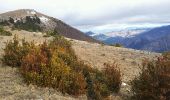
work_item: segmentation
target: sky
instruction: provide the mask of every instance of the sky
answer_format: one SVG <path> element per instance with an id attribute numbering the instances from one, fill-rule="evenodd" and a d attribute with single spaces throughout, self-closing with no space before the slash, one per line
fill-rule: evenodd
<path id="1" fill-rule="evenodd" d="M 33 9 L 39 12 L 43 13 L 61 20 L 72 26 L 84 31 L 105 32 L 109 31 L 118 30 L 130 27 L 155 27 L 157 26 L 166 25 L 170 23 L 170 0 L 0 0 L 0 13 L 2 13 L 8 11 L 19 9 Z"/>

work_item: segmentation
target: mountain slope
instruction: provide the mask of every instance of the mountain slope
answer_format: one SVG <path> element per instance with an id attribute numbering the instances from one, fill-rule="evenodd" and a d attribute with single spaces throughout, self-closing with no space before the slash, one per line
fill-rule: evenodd
<path id="1" fill-rule="evenodd" d="M 89 36 L 95 35 L 95 33 L 91 31 L 85 32 L 85 34 Z"/>
<path id="2" fill-rule="evenodd" d="M 151 30 L 138 35 L 132 38 L 129 38 L 122 41 L 122 42 L 126 47 L 131 48 L 142 50 L 146 50 L 158 52 L 164 52 L 170 50 L 170 25 L 168 26 L 166 26 L 155 28 Z"/>
<path id="3" fill-rule="evenodd" d="M 22 10 L 17 10 L 4 13 L 0 14 L 0 21 L 9 20 L 9 16 L 10 17 L 14 19 L 14 22 L 21 21 L 27 17 L 27 16 L 31 16 L 31 18 L 35 16 L 35 15 L 40 19 L 41 23 L 39 25 L 42 29 L 44 31 L 51 31 L 56 30 L 58 34 L 59 34 L 66 37 L 75 39 L 80 40 L 92 42 L 98 42 L 98 43 L 100 42 L 96 40 L 91 37 L 90 37 L 86 35 L 82 32 L 74 28 L 69 25 L 68 25 L 60 20 L 56 19 L 57 18 L 50 17 L 46 15 L 40 13 L 34 10 L 30 9 L 20 9 Z"/>

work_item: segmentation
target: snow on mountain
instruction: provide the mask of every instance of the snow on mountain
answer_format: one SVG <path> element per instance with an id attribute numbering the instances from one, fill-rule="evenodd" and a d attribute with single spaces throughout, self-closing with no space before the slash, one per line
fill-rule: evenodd
<path id="1" fill-rule="evenodd" d="M 33 15 L 37 13 L 33 10 L 29 10 L 28 12 L 27 10 L 27 14 L 32 14 Z"/>
<path id="2" fill-rule="evenodd" d="M 41 13 L 36 11 L 33 9 L 17 9 L 19 10 L 5 12 L 0 14 L 0 22 L 4 23 L 2 22 L 7 21 L 5 22 L 10 23 L 9 27 L 15 26 L 14 25 L 14 23 L 9 22 L 9 19 L 12 18 L 16 24 L 16 21 L 20 20 L 23 24 L 17 23 L 21 26 L 25 25 L 23 26 L 25 27 L 26 25 L 29 29 L 31 27 L 25 23 L 26 20 L 30 22 L 28 23 L 31 23 L 31 25 L 35 25 L 41 30 L 37 30 L 40 31 L 44 32 L 51 31 L 57 31 L 57 33 L 65 37 L 74 39 L 79 40 L 93 42 L 97 43 L 101 43 L 100 41 L 96 40 L 91 37 L 84 34 L 84 33 L 77 29 L 71 26 L 60 20 L 47 15 Z M 30 18 L 34 18 L 35 19 L 34 22 L 29 20 Z M 25 28 L 19 27 L 21 29 L 25 30 Z M 36 24 L 35 22 L 36 19 Z M 39 20 L 40 18 L 40 22 Z"/>
<path id="3" fill-rule="evenodd" d="M 50 19 L 44 16 L 40 16 L 42 17 L 39 17 L 41 21 L 45 23 L 49 21 Z"/>
<path id="4" fill-rule="evenodd" d="M 125 38 L 129 38 L 134 37 L 139 34 L 147 31 L 151 29 L 147 28 L 143 29 L 145 28 L 141 29 L 128 29 L 116 31 L 114 31 L 106 33 L 95 33 L 90 31 L 85 33 L 85 34 L 94 38 L 101 41 L 107 41 L 108 38 L 110 42 L 110 39 L 116 39 L 114 38 L 118 39 L 116 38 L 120 39 Z"/>
<path id="5" fill-rule="evenodd" d="M 134 36 L 143 32 L 147 31 L 147 29 L 138 29 L 140 30 L 137 29 L 135 30 L 129 30 L 115 31 L 104 34 L 107 36 L 112 37 L 124 37 L 122 38 L 134 37 Z"/>

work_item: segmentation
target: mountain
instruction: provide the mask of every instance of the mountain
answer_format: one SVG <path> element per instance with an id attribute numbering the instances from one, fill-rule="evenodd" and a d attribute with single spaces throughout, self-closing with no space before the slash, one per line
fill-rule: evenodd
<path id="1" fill-rule="evenodd" d="M 95 34 L 97 34 L 91 31 L 87 31 L 89 32 L 85 32 L 86 35 L 91 36 Z"/>
<path id="2" fill-rule="evenodd" d="M 132 29 L 117 31 L 110 32 L 103 34 L 93 35 L 92 37 L 103 42 L 107 44 L 112 44 L 119 43 L 123 45 L 124 45 L 124 47 L 136 49 L 140 50 L 144 50 L 156 52 L 165 52 L 170 50 L 170 25 L 166 25 L 168 26 L 163 26 L 154 28 L 150 28 L 134 29 L 130 30 Z"/>
<path id="3" fill-rule="evenodd" d="M 126 47 L 135 49 L 144 50 L 159 52 L 164 52 L 170 50 L 170 25 L 166 26 L 164 26 L 152 29 L 150 31 L 144 32 L 135 36 L 135 37 L 125 39 L 122 41 L 120 42 L 123 43 Z"/>
<path id="4" fill-rule="evenodd" d="M 110 39 L 110 37 L 103 34 L 93 33 L 95 32 L 89 31 L 84 33 L 89 36 L 90 36 L 95 39 L 100 41 L 104 41 L 108 39 L 109 37 Z"/>
<path id="5" fill-rule="evenodd" d="M 97 40 L 104 41 L 108 39 L 110 37 L 103 34 L 95 34 L 97 35 L 93 35 L 92 37 Z"/>
<path id="6" fill-rule="evenodd" d="M 112 44 L 119 43 L 123 40 L 127 38 L 133 37 L 136 36 L 136 35 L 146 31 L 150 30 L 150 28 L 135 28 L 131 29 L 127 29 L 116 31 L 109 32 L 107 33 L 97 34 L 93 32 L 90 31 L 85 33 L 87 35 L 92 37 L 97 40 L 101 41 L 107 44 Z"/>
<path id="7" fill-rule="evenodd" d="M 104 34 L 111 37 L 120 37 L 124 38 L 135 37 L 133 36 L 137 35 L 141 33 L 149 30 L 149 28 L 137 28 L 133 29 L 125 29 L 118 31 L 114 31 L 106 33 Z"/>
<path id="8" fill-rule="evenodd" d="M 0 14 L 0 24 L 10 25 L 16 25 L 17 27 L 21 27 L 25 29 L 26 26 L 26 29 L 28 25 L 34 30 L 35 30 L 35 26 L 38 30 L 39 31 L 55 31 L 53 30 L 57 31 L 57 33 L 63 36 L 74 39 L 86 41 L 92 42 L 96 42 L 98 43 L 100 42 L 96 40 L 91 37 L 86 35 L 82 32 L 74 28 L 60 20 L 43 14 L 36 11 L 32 9 L 21 9 L 19 10 L 11 11 L 4 13 Z M 33 20 L 31 21 L 35 23 L 33 24 L 28 23 L 25 25 L 24 23 L 28 20 L 25 19 Z M 23 24 L 21 24 L 22 22 Z M 22 26 L 23 25 L 25 26 Z"/>

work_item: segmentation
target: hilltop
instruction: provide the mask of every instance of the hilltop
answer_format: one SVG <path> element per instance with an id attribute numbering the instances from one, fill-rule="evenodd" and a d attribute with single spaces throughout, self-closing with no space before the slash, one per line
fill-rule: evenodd
<path id="1" fill-rule="evenodd" d="M 46 15 L 38 12 L 32 9 L 18 9 L 20 10 L 11 11 L 0 14 L 0 24 L 9 26 L 13 26 L 14 28 L 21 29 L 27 29 L 28 31 L 40 31 L 42 32 L 55 31 L 59 34 L 66 37 L 75 39 L 80 40 L 92 42 L 95 42 L 100 43 L 100 42 L 96 40 L 91 37 L 84 34 L 84 33 L 69 25 L 60 20 Z M 31 30 L 30 29 L 31 27 Z"/>

